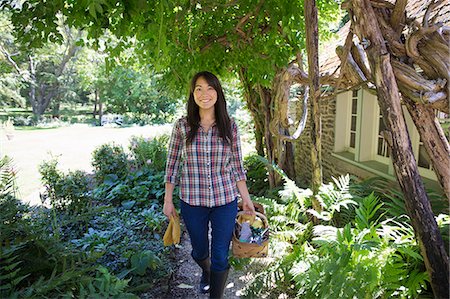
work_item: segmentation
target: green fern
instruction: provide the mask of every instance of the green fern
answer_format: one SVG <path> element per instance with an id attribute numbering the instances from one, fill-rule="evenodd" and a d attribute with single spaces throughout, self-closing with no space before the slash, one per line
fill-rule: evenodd
<path id="1" fill-rule="evenodd" d="M 376 220 L 372 220 L 377 214 L 383 204 L 379 203 L 379 199 L 372 192 L 368 197 L 364 198 L 360 206 L 356 210 L 355 226 L 360 230 L 373 227 L 378 221 L 380 219 L 381 215 Z"/>
<path id="2" fill-rule="evenodd" d="M 0 160 L 0 199 L 7 197 L 17 197 L 18 193 L 18 189 L 16 183 L 16 172 L 14 168 L 12 159 L 7 156 L 3 156 Z"/>
<path id="3" fill-rule="evenodd" d="M 293 263 L 291 272 L 297 291 L 297 298 L 362 298 L 415 297 L 426 290 L 427 280 L 427 275 L 424 271 L 418 247 L 414 240 L 414 234 L 408 223 L 398 226 L 396 219 L 391 219 L 381 222 L 380 210 L 382 206 L 377 197 L 372 194 L 362 200 L 356 209 L 355 224 L 349 223 L 342 228 L 332 226 L 316 225 L 313 230 L 314 235 L 313 242 L 317 249 L 301 250 Z M 305 243 L 302 248 L 308 249 Z"/>
<path id="4" fill-rule="evenodd" d="M 396 192 L 391 192 L 387 195 L 371 191 L 371 185 L 377 188 L 386 183 L 382 180 L 374 179 L 356 184 L 352 184 L 349 175 L 333 179 L 333 183 L 323 185 L 316 197 L 321 205 L 323 211 L 317 212 L 311 209 L 311 200 L 307 189 L 298 188 L 280 169 L 273 167 L 287 182 L 278 199 L 257 198 L 258 202 L 264 203 L 271 227 L 271 250 L 276 250 L 282 257 L 273 259 L 266 269 L 257 273 L 254 280 L 246 289 L 247 298 L 257 298 L 266 293 L 271 298 L 277 298 L 280 293 L 289 294 L 289 298 L 388 298 L 392 297 L 411 298 L 427 295 L 428 278 L 414 233 L 402 206 L 402 202 L 392 195 L 393 201 L 387 197 Z M 319 225 L 314 225 L 306 214 L 313 214 L 323 221 Z M 279 246 L 279 241 L 289 245 L 285 247 Z"/>
<path id="5" fill-rule="evenodd" d="M 19 251 L 25 246 L 25 242 L 21 244 L 15 245 L 8 248 L 2 248 L 0 254 L 0 280 L 2 283 L 0 287 L 0 298 L 10 298 L 18 296 L 21 292 L 18 292 L 18 287 L 19 283 L 31 274 L 21 274 L 22 267 L 18 267 L 23 263 L 20 259 L 19 255 Z"/>
<path id="6" fill-rule="evenodd" d="M 133 294 L 125 292 L 127 287 L 128 287 L 128 283 L 131 279 L 122 280 L 113 275 L 109 273 L 108 269 L 102 266 L 98 266 L 96 270 L 96 277 L 84 285 L 80 283 L 80 290 L 78 298 L 112 298 L 140 298 Z"/>

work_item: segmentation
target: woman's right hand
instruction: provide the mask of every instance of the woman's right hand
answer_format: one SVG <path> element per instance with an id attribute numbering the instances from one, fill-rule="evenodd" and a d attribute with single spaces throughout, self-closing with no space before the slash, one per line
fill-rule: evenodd
<path id="1" fill-rule="evenodd" d="M 164 199 L 163 212 L 169 220 L 171 216 L 177 217 L 178 216 L 173 203 L 173 193 L 175 186 L 174 184 L 167 182 L 165 184 L 165 192 Z"/>
<path id="2" fill-rule="evenodd" d="M 165 199 L 163 207 L 163 212 L 169 220 L 171 216 L 178 217 L 178 215 L 175 209 L 174 205 L 172 201 L 166 201 Z"/>

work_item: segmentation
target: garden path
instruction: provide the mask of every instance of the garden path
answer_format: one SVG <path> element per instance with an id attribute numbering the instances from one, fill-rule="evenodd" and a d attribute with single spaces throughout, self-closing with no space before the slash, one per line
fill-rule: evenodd
<path id="1" fill-rule="evenodd" d="M 173 249 L 174 253 L 175 267 L 174 272 L 166 285 L 161 285 L 160 288 L 152 290 L 149 292 L 141 294 L 140 299 L 173 299 L 177 298 L 184 299 L 208 299 L 209 295 L 200 294 L 196 289 L 201 275 L 201 270 L 191 257 L 190 254 L 192 249 L 187 231 L 183 231 L 180 246 Z M 241 298 L 243 288 L 249 279 L 250 273 L 246 275 L 245 270 L 239 271 L 231 268 L 229 274 L 227 285 L 224 294 L 224 299 L 232 299 Z"/>

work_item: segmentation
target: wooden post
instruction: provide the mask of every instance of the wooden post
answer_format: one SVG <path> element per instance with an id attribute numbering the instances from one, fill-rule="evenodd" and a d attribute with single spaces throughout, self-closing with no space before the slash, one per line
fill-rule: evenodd
<path id="1" fill-rule="evenodd" d="M 405 207 L 411 219 L 430 280 L 435 298 L 449 298 L 449 280 L 448 259 L 441 236 L 419 173 L 415 159 L 413 155 L 410 139 L 402 111 L 399 91 L 390 61 L 390 57 L 383 38 L 376 15 L 369 0 L 351 0 L 351 7 L 353 12 L 355 27 L 360 40 L 366 40 L 366 50 L 372 71 L 373 81 L 376 85 L 380 107 L 387 130 L 388 142 L 391 148 L 391 155 L 396 176 L 405 198 Z"/>

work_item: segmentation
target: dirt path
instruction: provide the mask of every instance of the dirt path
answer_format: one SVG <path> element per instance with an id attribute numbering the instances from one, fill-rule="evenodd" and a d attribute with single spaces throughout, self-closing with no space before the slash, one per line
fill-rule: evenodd
<path id="1" fill-rule="evenodd" d="M 167 285 L 140 295 L 140 299 L 173 299 L 177 298 L 188 299 L 208 299 L 209 295 L 200 294 L 197 290 L 197 286 L 199 282 L 201 274 L 201 269 L 193 260 L 190 255 L 192 249 L 187 231 L 183 231 L 180 247 L 174 249 L 174 258 L 176 262 L 176 269 L 172 276 L 167 283 Z M 226 288 L 224 294 L 224 299 L 232 299 L 241 298 L 241 291 L 245 285 L 247 278 L 247 274 L 241 271 L 237 271 L 231 268 L 229 274 Z"/>

